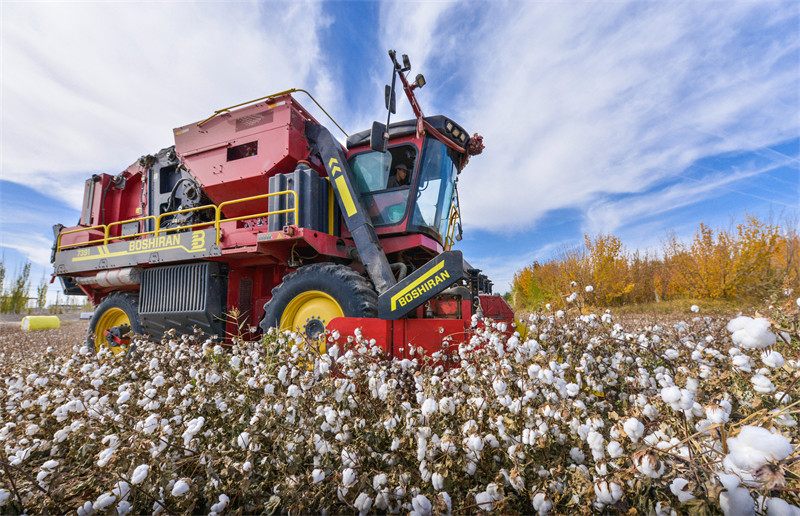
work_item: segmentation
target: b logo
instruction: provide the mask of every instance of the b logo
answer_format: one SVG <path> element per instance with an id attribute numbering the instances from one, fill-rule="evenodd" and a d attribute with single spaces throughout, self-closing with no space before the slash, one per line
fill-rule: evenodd
<path id="1" fill-rule="evenodd" d="M 195 252 L 199 251 L 203 251 L 205 246 L 205 231 L 197 231 L 192 234 L 192 243 L 190 251 Z"/>

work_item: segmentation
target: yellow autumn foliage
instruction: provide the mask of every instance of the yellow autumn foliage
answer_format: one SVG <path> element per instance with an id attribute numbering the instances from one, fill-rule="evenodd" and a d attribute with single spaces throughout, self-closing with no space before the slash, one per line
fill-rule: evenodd
<path id="1" fill-rule="evenodd" d="M 796 229 L 765 223 L 755 216 L 747 215 L 745 220 L 731 229 L 713 229 L 701 222 L 689 243 L 680 242 L 673 236 L 665 241 L 660 253 L 627 252 L 618 236 L 609 235 L 586 236 L 583 248 L 564 250 L 558 258 L 544 263 L 535 263 L 516 272 L 512 283 L 513 299 L 517 308 L 532 308 L 543 303 L 563 304 L 563 293 L 579 292 L 583 303 L 602 306 L 616 306 L 625 304 L 655 302 L 667 299 L 691 298 L 706 299 L 770 298 L 790 289 L 800 291 L 800 242 Z M 594 289 L 586 293 L 585 287 L 591 285 Z"/>

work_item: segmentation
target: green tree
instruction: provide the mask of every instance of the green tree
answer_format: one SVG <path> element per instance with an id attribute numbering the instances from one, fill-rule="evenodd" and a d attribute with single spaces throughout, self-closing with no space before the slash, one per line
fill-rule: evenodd
<path id="1" fill-rule="evenodd" d="M 43 273 L 41 281 L 37 289 L 37 308 L 41 310 L 46 307 L 46 300 L 48 289 L 48 284 L 46 279 L 46 275 Z"/>
<path id="2" fill-rule="evenodd" d="M 30 284 L 29 280 L 31 263 L 26 261 L 21 270 L 17 275 L 9 291 L 5 293 L 0 304 L 0 310 L 4 313 L 21 313 L 25 308 L 27 304 L 30 288 Z"/>

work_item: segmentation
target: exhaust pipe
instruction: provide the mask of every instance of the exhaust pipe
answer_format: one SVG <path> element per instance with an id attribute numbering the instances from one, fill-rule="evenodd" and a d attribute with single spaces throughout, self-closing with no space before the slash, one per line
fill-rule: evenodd
<path id="1" fill-rule="evenodd" d="M 111 287 L 118 287 L 136 285 L 140 284 L 141 269 L 137 267 L 129 267 L 125 268 L 98 272 L 96 275 L 85 277 L 75 277 L 75 282 L 79 285 L 96 285 L 102 288 Z"/>

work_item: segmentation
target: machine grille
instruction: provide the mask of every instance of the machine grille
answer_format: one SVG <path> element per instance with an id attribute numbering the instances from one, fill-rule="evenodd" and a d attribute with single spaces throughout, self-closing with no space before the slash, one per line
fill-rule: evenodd
<path id="1" fill-rule="evenodd" d="M 191 333 L 197 328 L 209 335 L 224 336 L 227 281 L 227 271 L 224 265 L 217 262 L 199 262 L 178 265 L 148 268 L 142 272 L 141 289 L 139 297 L 139 311 L 144 328 L 149 335 L 158 336 L 171 329 L 175 329 L 182 333 Z"/>
<path id="2" fill-rule="evenodd" d="M 207 282 L 209 262 L 154 268 L 144 270 L 142 280 L 143 286 L 140 298 L 140 313 L 186 312 L 205 311 L 207 304 Z"/>

